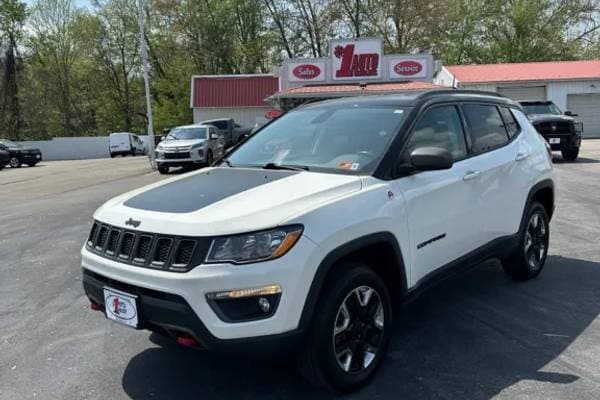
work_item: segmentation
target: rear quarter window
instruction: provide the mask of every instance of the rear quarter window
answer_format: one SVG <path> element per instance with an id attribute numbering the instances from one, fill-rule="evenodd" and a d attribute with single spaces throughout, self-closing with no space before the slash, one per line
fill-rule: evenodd
<path id="1" fill-rule="evenodd" d="M 520 130 L 520 128 L 511 109 L 507 107 L 500 107 L 500 111 L 502 115 L 506 128 L 510 138 L 516 135 Z"/>

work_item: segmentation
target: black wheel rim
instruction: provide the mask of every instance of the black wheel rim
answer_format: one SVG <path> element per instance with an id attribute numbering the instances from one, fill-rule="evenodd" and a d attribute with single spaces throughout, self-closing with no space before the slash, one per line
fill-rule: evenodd
<path id="1" fill-rule="evenodd" d="M 9 162 L 11 167 L 17 167 L 19 165 L 19 161 L 18 158 L 14 157 L 12 158 L 11 158 Z"/>
<path id="2" fill-rule="evenodd" d="M 352 290 L 346 297 L 338 310 L 334 324 L 333 333 L 333 344 L 335 357 L 338 365 L 342 370 L 348 373 L 358 373 L 370 367 L 376 358 L 383 339 L 384 327 L 384 311 L 380 296 L 373 288 L 366 286 L 361 286 Z"/>
<path id="3" fill-rule="evenodd" d="M 533 214 L 528 222 L 524 240 L 525 240 L 524 247 L 525 255 L 530 269 L 535 270 L 539 269 L 546 255 L 548 247 L 548 231 L 545 219 L 539 211 Z"/>

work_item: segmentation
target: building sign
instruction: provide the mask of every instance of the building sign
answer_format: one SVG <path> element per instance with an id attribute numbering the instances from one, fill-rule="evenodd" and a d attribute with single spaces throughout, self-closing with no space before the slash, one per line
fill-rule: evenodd
<path id="1" fill-rule="evenodd" d="M 288 72 L 288 80 L 291 82 L 319 82 L 325 80 L 325 62 L 320 62 L 309 61 L 305 62 L 295 62 L 287 64 Z"/>
<path id="2" fill-rule="evenodd" d="M 323 84 L 346 83 L 406 81 L 414 81 L 433 82 L 435 63 L 432 54 L 399 54 L 383 55 L 383 40 L 379 38 L 358 38 L 343 40 L 332 40 L 329 45 L 330 51 L 330 57 L 290 59 L 284 61 L 279 71 L 280 83 L 280 90 L 301 86 Z"/>
<path id="3" fill-rule="evenodd" d="M 419 78 L 423 79 L 429 77 L 429 68 L 432 68 L 431 63 L 428 58 L 422 57 L 418 58 L 418 57 L 411 58 L 410 56 L 405 56 L 401 57 L 390 57 L 388 64 L 389 78 L 392 80 L 405 80 L 408 78 L 412 79 Z"/>
<path id="4" fill-rule="evenodd" d="M 381 39 L 371 39 L 339 40 L 332 40 L 330 43 L 331 52 L 332 80 L 352 80 L 379 79 L 382 75 L 381 61 L 383 57 L 383 43 Z"/>

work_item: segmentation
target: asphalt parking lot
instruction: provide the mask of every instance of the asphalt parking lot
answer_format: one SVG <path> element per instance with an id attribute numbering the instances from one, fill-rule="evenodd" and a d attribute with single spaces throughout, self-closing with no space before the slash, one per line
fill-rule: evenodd
<path id="1" fill-rule="evenodd" d="M 0 399 L 280 399 L 329 399 L 333 395 L 311 388 L 297 374 L 292 363 L 257 362 L 249 359 L 224 358 L 159 342 L 147 332 L 132 330 L 106 321 L 100 314 L 89 310 L 89 303 L 82 291 L 79 250 L 88 233 L 93 210 L 113 196 L 164 178 L 150 169 L 145 158 L 120 158 L 100 160 L 45 162 L 36 167 L 0 170 Z M 600 156 L 600 140 L 586 141 L 579 162 L 570 164 L 555 160 L 559 186 L 557 209 L 551 225 L 551 247 L 546 269 L 538 279 L 524 283 L 510 283 L 496 263 L 490 262 L 439 285 L 405 307 L 398 322 L 386 362 L 368 387 L 348 397 L 354 399 L 598 399 L 600 395 Z"/>

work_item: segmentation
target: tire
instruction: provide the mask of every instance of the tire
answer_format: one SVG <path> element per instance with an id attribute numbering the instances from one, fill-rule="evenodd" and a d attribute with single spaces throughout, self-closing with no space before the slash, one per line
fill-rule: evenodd
<path id="1" fill-rule="evenodd" d="M 519 237 L 519 244 L 509 256 L 502 260 L 502 266 L 507 275 L 513 279 L 521 281 L 531 279 L 539 275 L 545 264 L 549 243 L 549 220 L 548 215 L 544 207 L 538 202 L 533 202 L 528 209 Z"/>
<path id="2" fill-rule="evenodd" d="M 4 164 L 0 164 L 0 170 L 4 169 L 5 165 Z"/>
<path id="3" fill-rule="evenodd" d="M 169 167 L 164 165 L 160 165 L 159 163 L 158 168 L 158 170 L 160 174 L 168 174 L 169 172 Z"/>
<path id="4" fill-rule="evenodd" d="M 561 153 L 564 160 L 569 161 L 575 161 L 578 157 L 579 151 L 579 147 L 569 147 L 561 149 Z"/>
<path id="5" fill-rule="evenodd" d="M 308 334 L 305 346 L 299 357 L 299 365 L 301 374 L 314 385 L 341 392 L 349 392 L 357 389 L 366 384 L 380 364 L 385 354 L 392 327 L 392 312 L 391 299 L 387 288 L 382 280 L 372 269 L 357 263 L 343 263 L 336 278 L 324 286 Z M 363 306 L 360 298 L 363 302 L 368 295 L 368 299 Z"/>
<path id="6" fill-rule="evenodd" d="M 114 158 L 115 156 L 111 151 L 110 156 L 110 158 Z"/>
<path id="7" fill-rule="evenodd" d="M 9 161 L 9 165 L 13 168 L 19 168 L 23 165 L 22 164 L 21 160 L 17 157 L 11 157 Z"/>
<path id="8" fill-rule="evenodd" d="M 207 154 L 206 165 L 208 167 L 212 165 L 213 163 L 213 156 L 212 151 L 209 150 Z"/>

